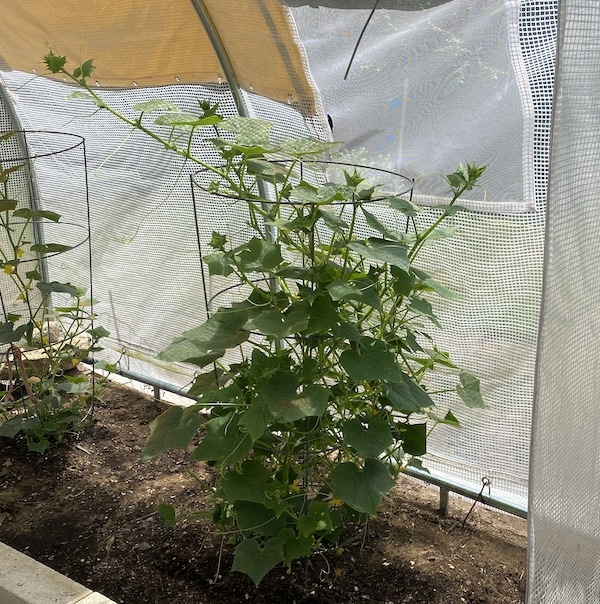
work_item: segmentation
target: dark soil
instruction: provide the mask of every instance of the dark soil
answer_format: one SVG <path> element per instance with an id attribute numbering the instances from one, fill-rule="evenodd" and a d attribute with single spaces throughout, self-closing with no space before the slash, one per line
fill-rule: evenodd
<path id="1" fill-rule="evenodd" d="M 452 498 L 449 517 L 438 514 L 438 491 L 409 479 L 402 479 L 385 502 L 382 512 L 355 544 L 314 556 L 310 561 L 272 570 L 257 589 L 247 576 L 231 571 L 232 547 L 215 534 L 209 520 L 188 520 L 166 529 L 156 511 L 159 503 L 171 503 L 181 512 L 211 509 L 206 495 L 213 477 L 203 465 L 188 463 L 185 452 L 177 451 L 147 462 L 137 459 L 148 433 L 148 423 L 161 411 L 161 405 L 134 390 L 110 385 L 97 409 L 95 427 L 79 438 L 42 456 L 26 452 L 22 444 L 0 438 L 0 540 L 121 604 L 224 604 L 244 602 L 334 604 L 363 602 L 437 604 L 471 603 L 510 604 L 524 602 L 526 555 L 526 526 L 523 520 L 476 507 L 463 528 L 462 523 L 472 504 Z M 206 482 L 194 480 L 189 471 Z"/>

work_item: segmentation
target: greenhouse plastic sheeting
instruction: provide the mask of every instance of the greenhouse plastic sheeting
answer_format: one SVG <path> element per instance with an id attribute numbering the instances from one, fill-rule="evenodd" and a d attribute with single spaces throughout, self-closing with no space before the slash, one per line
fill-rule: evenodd
<path id="1" fill-rule="evenodd" d="M 442 425 L 432 433 L 425 465 L 432 471 L 479 491 L 484 476 L 491 480 L 490 494 L 524 508 L 526 504 L 533 380 L 541 283 L 547 161 L 556 34 L 555 0 L 382 1 L 367 27 L 345 81 L 343 77 L 373 2 L 288 1 L 309 70 L 305 79 L 314 80 L 322 97 L 316 97 L 314 116 L 292 103 L 275 101 L 248 89 L 240 94 L 250 115 L 275 121 L 275 138 L 310 135 L 325 139 L 331 136 L 325 113 L 333 120 L 333 138 L 349 141 L 339 157 L 400 170 L 412 178 L 423 173 L 447 173 L 466 160 L 490 164 L 483 185 L 467 203 L 476 210 L 451 219 L 459 234 L 424 251 L 421 262 L 458 295 L 452 303 L 436 302 L 436 312 L 445 328 L 438 336 L 441 348 L 450 352 L 457 363 L 481 377 L 487 410 L 470 410 L 450 395 L 440 402 L 441 412 L 450 408 L 463 424 L 461 430 Z M 85 135 L 88 156 L 95 294 L 100 323 L 110 331 L 111 359 L 136 372 L 184 386 L 190 379 L 190 368 L 161 366 L 154 357 L 174 336 L 204 320 L 206 316 L 189 182 L 190 168 L 100 111 L 77 99 L 67 99 L 73 88 L 21 71 L 2 71 L 7 101 L 15 110 L 23 128 L 61 130 Z M 185 111 L 195 111 L 198 97 L 220 102 L 223 114 L 232 116 L 239 110 L 225 81 L 104 91 L 107 100 L 128 115 L 136 102 L 157 98 L 174 101 Z M 239 237 L 246 225 L 235 207 L 200 207 L 201 240 L 207 241 L 213 228 L 225 228 Z M 431 177 L 417 180 L 418 199 L 434 204 L 446 194 Z M 55 266 L 54 280 L 84 281 L 86 263 Z M 63 166 L 52 178 L 66 182 L 79 166 Z M 233 36 L 227 43 L 246 48 L 247 39 Z M 81 36 L 87 36 L 100 17 L 95 18 Z M 423 226 L 432 220 L 433 212 L 423 214 Z M 59 34 L 51 44 L 61 53 Z M 219 285 L 210 281 L 211 295 Z M 68 215 L 67 206 L 55 210 Z"/>
<path id="2" fill-rule="evenodd" d="M 556 85 L 556 108 L 552 142 L 544 295 L 540 339 L 532 447 L 528 597 L 529 604 L 591 604 L 600 602 L 600 388 L 598 377 L 598 359 L 600 355 L 600 286 L 598 226 L 600 222 L 600 166 L 600 113 L 597 108 L 600 91 L 600 9 L 596 0 L 562 0 L 560 15 L 559 56 Z"/>

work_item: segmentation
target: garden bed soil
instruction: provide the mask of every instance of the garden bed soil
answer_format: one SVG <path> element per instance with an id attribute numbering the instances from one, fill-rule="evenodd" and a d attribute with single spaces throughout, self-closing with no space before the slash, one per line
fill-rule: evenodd
<path id="1" fill-rule="evenodd" d="M 355 543 L 314 556 L 311 560 L 273 569 L 257 589 L 248 577 L 232 570 L 232 546 L 224 542 L 207 519 L 187 520 L 167 529 L 155 511 L 160 503 L 171 503 L 181 512 L 211 509 L 207 496 L 215 476 L 203 464 L 189 463 L 185 451 L 175 451 L 149 461 L 139 461 L 139 455 L 148 432 L 148 425 L 164 406 L 133 389 L 112 385 L 105 387 L 92 429 L 61 447 L 51 449 L 43 456 L 27 452 L 23 444 L 0 438 L 0 540 L 120 604 L 224 604 L 245 602 L 334 604 L 367 602 L 376 603 L 458 604 L 463 603 L 514 604 L 524 602 L 526 555 L 526 526 L 524 520 L 477 507 L 462 525 L 472 503 L 452 498 L 447 518 L 438 513 L 438 491 L 408 478 L 402 478 L 386 500 L 381 513 Z M 188 475 L 191 470 L 201 481 Z"/>

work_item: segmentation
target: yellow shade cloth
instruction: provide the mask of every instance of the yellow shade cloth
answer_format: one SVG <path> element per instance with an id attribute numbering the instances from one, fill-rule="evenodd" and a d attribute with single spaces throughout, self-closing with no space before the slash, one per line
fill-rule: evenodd
<path id="1" fill-rule="evenodd" d="M 215 51 L 191 0 L 60 0 L 56 2 L 45 0 L 0 0 L 0 58 L 9 69 L 45 74 L 42 58 L 49 46 L 58 54 L 67 56 L 69 69 L 91 58 L 96 68 L 92 75 L 101 87 L 155 86 L 182 83 L 204 83 L 225 82 L 225 75 Z M 277 0 L 205 0 L 201 3 L 205 7 L 223 44 L 238 83 L 244 89 L 275 100 L 296 105 L 305 113 L 311 115 L 315 112 L 314 90 L 306 74 L 305 63 L 288 10 Z"/>

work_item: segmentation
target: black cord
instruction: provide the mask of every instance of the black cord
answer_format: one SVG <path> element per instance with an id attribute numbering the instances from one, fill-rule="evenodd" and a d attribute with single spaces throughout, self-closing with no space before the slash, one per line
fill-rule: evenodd
<path id="1" fill-rule="evenodd" d="M 379 0 L 376 1 L 362 29 L 359 36 L 353 51 L 348 65 L 345 73 L 343 79 L 346 80 L 347 78 L 362 38 L 372 18 L 379 3 Z"/>

